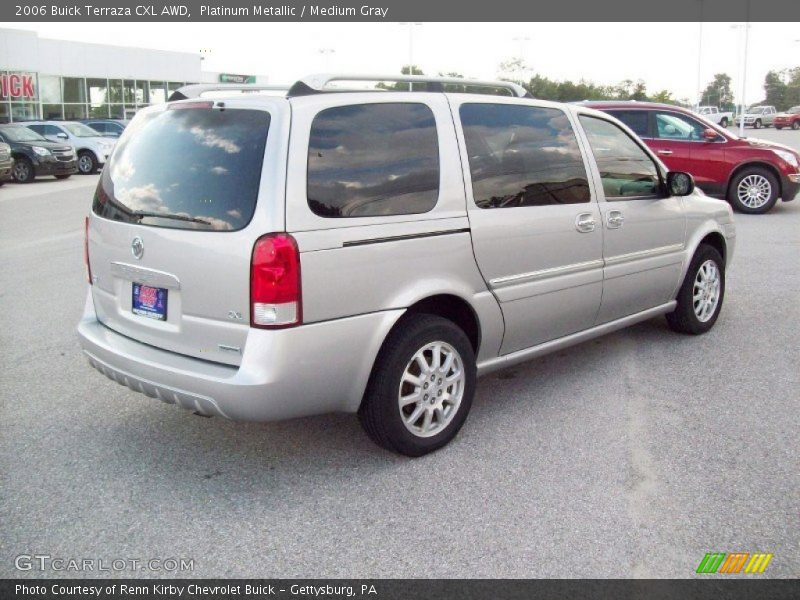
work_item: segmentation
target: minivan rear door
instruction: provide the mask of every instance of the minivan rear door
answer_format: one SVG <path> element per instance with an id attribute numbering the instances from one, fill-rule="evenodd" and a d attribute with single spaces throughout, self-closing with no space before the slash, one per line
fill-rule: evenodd
<path id="1" fill-rule="evenodd" d="M 254 241 L 263 233 L 283 229 L 284 174 L 281 165 L 288 134 L 288 107 L 284 98 L 244 98 L 224 101 L 190 100 L 147 109 L 136 116 L 121 137 L 96 189 L 88 233 L 93 302 L 99 320 L 113 330 L 147 344 L 198 358 L 235 365 L 240 362 L 249 326 L 250 259 Z"/>

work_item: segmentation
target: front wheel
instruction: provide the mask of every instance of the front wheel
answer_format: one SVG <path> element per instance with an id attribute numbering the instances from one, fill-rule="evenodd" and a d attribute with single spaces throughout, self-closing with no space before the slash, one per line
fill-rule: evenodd
<path id="1" fill-rule="evenodd" d="M 13 179 L 18 183 L 31 183 L 35 178 L 35 170 L 31 161 L 24 157 L 22 157 L 15 160 L 12 172 Z"/>
<path id="2" fill-rule="evenodd" d="M 762 126 L 762 121 L 759 119 L 757 119 L 754 123 L 753 127 L 756 129 L 760 129 Z"/>
<path id="3" fill-rule="evenodd" d="M 79 154 L 78 163 L 78 169 L 80 173 L 85 175 L 92 174 L 97 170 L 97 161 L 93 153 L 88 151 L 84 151 Z"/>
<path id="4" fill-rule="evenodd" d="M 467 418 L 475 391 L 476 367 L 473 348 L 465 333 L 453 322 L 434 315 L 412 315 L 404 317 L 389 335 L 376 361 L 359 413 L 360 422 L 371 439 L 379 445 L 391 451 L 413 457 L 420 456 L 441 448 L 454 438 Z"/>
<path id="5" fill-rule="evenodd" d="M 783 126 L 779 126 L 777 125 L 775 126 L 776 130 L 782 130 Z"/>
<path id="6" fill-rule="evenodd" d="M 58 180 L 63 180 L 67 179 L 71 177 L 71 174 L 64 174 L 60 175 L 55 175 L 55 178 Z"/>
<path id="7" fill-rule="evenodd" d="M 677 297 L 677 308 L 666 316 L 670 328 L 677 332 L 696 335 L 709 331 L 714 325 L 719 315 L 723 301 L 725 289 L 725 279 L 724 262 L 719 252 L 712 246 L 701 244 L 695 253 Z"/>
<path id="8" fill-rule="evenodd" d="M 734 178 L 730 185 L 727 198 L 734 208 L 740 212 L 748 214 L 763 214 L 771 210 L 777 201 L 779 193 L 779 183 L 776 177 L 768 170 L 761 168 L 750 168 L 743 171 Z"/>
<path id="9" fill-rule="evenodd" d="M 721 127 L 726 128 L 728 127 L 728 119 L 725 117 L 724 116 L 720 122 Z"/>
<path id="10" fill-rule="evenodd" d="M 800 129 L 800 120 L 797 120 L 793 122 L 791 128 L 793 129 L 791 130 L 796 130 Z"/>

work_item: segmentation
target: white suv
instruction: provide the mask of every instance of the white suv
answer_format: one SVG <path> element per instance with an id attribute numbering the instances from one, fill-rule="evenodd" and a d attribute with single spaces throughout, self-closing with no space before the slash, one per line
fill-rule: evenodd
<path id="1" fill-rule="evenodd" d="M 330 88 L 329 82 L 359 77 L 314 77 L 299 82 L 280 97 L 252 93 L 207 97 L 217 86 L 190 86 L 176 93 L 168 104 L 143 109 L 128 126 L 101 177 L 86 225 L 86 255 L 89 285 L 84 314 L 78 328 L 84 353 L 97 370 L 131 389 L 202 414 L 241 420 L 275 420 L 334 411 L 358 413 L 366 432 L 380 445 L 403 454 L 420 455 L 445 445 L 465 422 L 475 391 L 477 377 L 662 314 L 676 331 L 700 335 L 712 328 L 720 312 L 735 235 L 730 204 L 695 192 L 691 175 L 669 171 L 628 128 L 609 115 L 585 107 L 533 100 L 515 84 L 415 77 L 393 78 L 414 83 L 414 92 Z"/>
<path id="2" fill-rule="evenodd" d="M 104 165 L 111 153 L 116 143 L 116 138 L 104 136 L 85 124 L 74 121 L 43 121 L 32 123 L 25 123 L 26 126 L 35 131 L 47 139 L 56 142 L 67 142 L 73 146 L 78 157 L 78 171 L 82 174 L 92 174 Z"/>

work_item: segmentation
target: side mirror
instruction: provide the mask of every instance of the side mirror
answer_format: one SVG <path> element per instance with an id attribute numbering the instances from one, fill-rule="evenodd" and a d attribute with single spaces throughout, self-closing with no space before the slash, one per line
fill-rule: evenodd
<path id="1" fill-rule="evenodd" d="M 714 141 L 718 138 L 718 134 L 717 133 L 714 129 L 708 128 L 703 131 L 703 138 L 707 141 Z"/>
<path id="2" fill-rule="evenodd" d="M 67 134 L 62 132 L 60 132 L 56 134 L 55 137 L 60 139 L 63 140 L 67 140 L 68 138 Z"/>
<path id="3" fill-rule="evenodd" d="M 670 196 L 686 196 L 692 194 L 695 188 L 695 183 L 693 177 L 689 173 L 674 171 L 672 171 L 667 174 L 667 188 Z"/>

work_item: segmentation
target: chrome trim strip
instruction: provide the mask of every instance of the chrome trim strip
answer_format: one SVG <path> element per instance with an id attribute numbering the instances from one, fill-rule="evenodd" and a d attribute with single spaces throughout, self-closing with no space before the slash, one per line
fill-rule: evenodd
<path id="1" fill-rule="evenodd" d="M 684 245 L 679 243 L 630 253 L 613 256 L 605 259 L 605 266 L 610 266 L 642 259 L 649 258 L 684 250 Z"/>
<path id="2" fill-rule="evenodd" d="M 344 241 L 342 244 L 343 247 L 348 247 L 390 242 L 416 239 L 429 237 L 433 237 L 470 232 L 470 228 L 455 229 L 399 235 L 378 238 L 374 238 Z"/>
<path id="3" fill-rule="evenodd" d="M 498 287 L 514 283 L 523 283 L 558 276 L 577 273 L 595 268 L 603 267 L 604 263 L 603 259 L 594 260 L 557 267 L 550 268 L 537 271 L 501 277 L 490 280 L 491 287 Z"/>
<path id="4" fill-rule="evenodd" d="M 111 271 L 112 275 L 134 282 L 153 286 L 179 290 L 181 287 L 179 279 L 176 276 L 169 273 L 120 262 L 111 262 Z"/>

